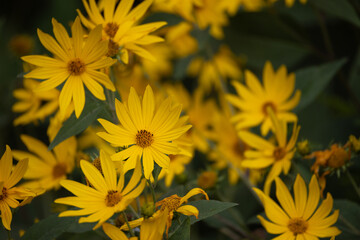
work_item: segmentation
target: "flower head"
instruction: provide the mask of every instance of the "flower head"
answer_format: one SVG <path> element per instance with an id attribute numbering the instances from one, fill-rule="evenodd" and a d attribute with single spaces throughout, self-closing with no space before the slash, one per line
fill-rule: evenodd
<path id="1" fill-rule="evenodd" d="M 29 197 L 34 197 L 36 194 L 22 187 L 14 187 L 23 177 L 27 169 L 28 165 L 28 159 L 22 159 L 13 169 L 13 162 L 12 153 L 10 147 L 6 145 L 6 151 L 2 156 L 0 160 L 0 208 L 2 223 L 5 228 L 9 230 L 11 229 L 10 227 L 12 219 L 12 213 L 10 208 L 17 208 L 20 204 L 18 200 L 23 200 Z"/>
<path id="2" fill-rule="evenodd" d="M 97 228 L 117 212 L 124 211 L 129 204 L 137 197 L 141 194 L 145 186 L 145 179 L 140 180 L 142 175 L 140 166 L 136 167 L 130 180 L 126 186 L 124 186 L 125 174 L 122 170 L 118 182 L 117 181 L 117 176 L 114 164 L 107 153 L 101 150 L 100 153 L 101 172 L 92 164 L 84 160 L 80 162 L 81 168 L 86 178 L 93 187 L 90 187 L 74 181 L 68 180 L 61 181 L 62 186 L 72 192 L 75 196 L 56 199 L 55 202 L 82 208 L 79 210 L 70 210 L 63 212 L 59 215 L 60 217 L 89 215 L 91 216 L 79 218 L 79 223 L 99 221 L 93 229 Z"/>
<path id="3" fill-rule="evenodd" d="M 42 189 L 49 190 L 54 188 L 57 189 L 60 187 L 60 181 L 67 178 L 67 174 L 71 173 L 74 167 L 76 148 L 77 145 L 75 137 L 70 138 L 64 141 L 55 147 L 52 152 L 48 151 L 48 147 L 40 141 L 28 135 L 21 135 L 21 139 L 30 152 L 15 150 L 13 152 L 14 158 L 20 161 L 21 159 L 28 158 L 29 160 L 29 166 L 24 176 L 24 179 L 30 180 L 23 185 L 31 189 L 44 188 Z"/>
<path id="4" fill-rule="evenodd" d="M 328 193 L 326 199 L 322 201 L 321 205 L 317 208 L 320 197 L 320 192 L 318 183 L 315 175 L 313 175 L 309 185 L 309 190 L 308 192 L 303 179 L 299 174 L 294 182 L 294 200 L 286 186 L 281 180 L 280 178 L 276 178 L 276 195 L 279 202 L 280 206 L 276 203 L 268 196 L 264 194 L 261 190 L 254 188 L 255 193 L 256 192 L 264 206 L 266 216 L 268 217 L 269 221 L 258 214 L 258 217 L 268 233 L 273 234 L 280 234 L 279 239 L 295 240 L 296 239 L 312 239 L 317 240 L 320 238 L 336 236 L 342 232 L 336 227 L 332 226 L 337 220 L 340 212 L 336 209 L 333 214 L 328 216 L 332 210 L 333 204 L 332 196 Z"/>
<path id="5" fill-rule="evenodd" d="M 236 128 L 239 129 L 254 127 L 261 124 L 261 131 L 262 135 L 266 135 L 272 126 L 269 111 L 270 108 L 280 120 L 284 120 L 286 122 L 293 122 L 297 121 L 297 116 L 289 111 L 297 105 L 300 99 L 300 92 L 298 89 L 292 98 L 290 98 L 294 90 L 295 82 L 295 76 L 293 73 L 287 76 L 287 71 L 285 66 L 281 66 L 275 73 L 270 62 L 266 62 L 263 73 L 263 87 L 260 83 L 256 76 L 249 71 L 245 71 L 245 81 L 247 86 L 234 81 L 233 84 L 239 96 L 237 96 L 230 94 L 227 95 L 227 99 L 231 104 L 240 109 L 240 112 L 233 116 L 232 120 L 236 123 Z"/>
<path id="6" fill-rule="evenodd" d="M 59 99 L 59 91 L 56 89 L 51 89 L 47 91 L 40 92 L 34 91 L 38 86 L 41 83 L 32 79 L 24 79 L 23 84 L 24 88 L 14 90 L 13 95 L 19 100 L 13 106 L 11 111 L 23 114 L 14 120 L 14 126 L 22 124 L 26 125 L 32 122 L 37 122 L 37 120 L 42 120 L 53 113 L 58 110 L 59 104 L 58 97 Z"/>
<path id="7" fill-rule="evenodd" d="M 46 80 L 39 84 L 35 91 L 47 91 L 56 87 L 65 82 L 59 97 L 60 111 L 64 114 L 72 101 L 75 109 L 76 117 L 79 117 L 85 105 L 85 97 L 84 84 L 95 97 L 101 100 L 105 100 L 104 90 L 100 84 L 115 92 L 115 87 L 107 75 L 97 70 L 109 67 L 117 61 L 105 56 L 107 49 L 107 41 L 101 41 L 101 33 L 102 29 L 99 25 L 90 32 L 86 41 L 84 41 L 84 36 L 79 17 L 77 18 L 72 26 L 72 38 L 70 38 L 64 27 L 54 19 L 52 21 L 54 34 L 56 39 L 38 29 L 38 35 L 41 42 L 45 48 L 51 52 L 54 56 L 53 58 L 39 55 L 22 56 L 23 60 L 38 67 L 27 74 L 24 77 Z"/>
<path id="8" fill-rule="evenodd" d="M 170 160 L 168 154 L 178 154 L 180 150 L 173 141 L 177 139 L 192 127 L 189 125 L 177 126 L 182 107 L 179 105 L 174 106 L 170 97 L 163 101 L 157 109 L 155 107 L 155 101 L 153 92 L 150 86 L 147 86 L 142 101 L 141 101 L 134 88 L 131 88 L 127 104 L 116 100 L 115 104 L 117 116 L 121 124 L 121 127 L 103 119 L 97 119 L 107 132 L 103 132 L 97 133 L 100 137 L 109 142 L 115 147 L 130 146 L 124 150 L 112 155 L 112 160 L 117 161 L 126 160 L 124 167 L 126 171 L 135 167 L 136 159 L 142 157 L 142 162 L 145 178 L 149 179 L 154 168 L 154 161 L 162 168 L 168 168 Z"/>
<path id="9" fill-rule="evenodd" d="M 164 22 L 156 22 L 140 25 L 138 25 L 139 20 L 142 18 L 154 0 L 146 0 L 131 10 L 134 0 L 121 0 L 116 8 L 117 1 L 113 0 L 103 0 L 104 11 L 96 4 L 95 0 L 83 0 L 84 6 L 88 14 L 88 19 L 78 10 L 77 10 L 83 24 L 89 29 L 93 29 L 100 24 L 103 26 L 103 39 L 109 39 L 108 51 L 108 55 L 116 55 L 121 50 L 121 57 L 124 62 L 128 64 L 128 51 L 132 52 L 139 56 L 155 61 L 154 57 L 146 50 L 141 46 L 151 44 L 163 41 L 164 39 L 148 34 L 167 24 Z"/>
<path id="10" fill-rule="evenodd" d="M 277 145 L 256 135 L 247 131 L 243 131 L 239 132 L 239 136 L 246 144 L 255 150 L 247 150 L 244 154 L 245 158 L 241 165 L 244 167 L 258 169 L 262 169 L 271 166 L 271 169 L 267 176 L 265 183 L 264 190 L 266 194 L 269 194 L 272 181 L 282 172 L 286 175 L 290 169 L 292 159 L 296 150 L 295 146 L 300 129 L 295 122 L 294 124 L 291 137 L 289 141 L 287 141 L 287 126 L 285 122 L 277 119 L 273 112 L 270 111 L 272 123 L 273 123 Z"/>
<path id="11" fill-rule="evenodd" d="M 184 197 L 180 197 L 176 194 L 166 198 L 156 203 L 156 207 L 161 208 L 155 212 L 152 217 L 146 218 L 142 218 L 129 222 L 131 227 L 135 227 L 141 225 L 141 234 L 140 232 L 141 239 L 161 239 L 166 225 L 166 234 L 168 235 L 169 228 L 171 227 L 173 217 L 175 212 L 181 213 L 187 216 L 193 216 L 198 217 L 199 212 L 197 208 L 191 205 L 182 205 L 187 202 L 189 198 L 198 194 L 203 194 L 207 200 L 209 200 L 208 196 L 205 191 L 199 188 L 194 188 L 187 193 Z M 159 236 L 156 238 L 141 238 L 144 237 L 150 236 L 150 232 L 154 232 L 154 236 Z M 126 224 L 119 229 L 125 230 L 129 230 Z M 156 227 L 155 223 L 159 225 L 159 228 L 155 231 L 152 227 Z"/>

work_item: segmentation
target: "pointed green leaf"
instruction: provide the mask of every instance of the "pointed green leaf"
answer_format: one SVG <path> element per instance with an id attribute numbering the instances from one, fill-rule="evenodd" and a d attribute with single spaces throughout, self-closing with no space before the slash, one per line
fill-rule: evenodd
<path id="1" fill-rule="evenodd" d="M 315 66 L 299 70 L 295 72 L 296 76 L 296 89 L 301 89 L 301 99 L 299 104 L 296 109 L 297 111 L 305 107 L 314 101 L 318 95 L 322 92 L 327 85 L 333 78 L 340 68 L 344 65 L 347 60 L 343 58 L 339 60 L 321 65 L 319 66 Z"/>

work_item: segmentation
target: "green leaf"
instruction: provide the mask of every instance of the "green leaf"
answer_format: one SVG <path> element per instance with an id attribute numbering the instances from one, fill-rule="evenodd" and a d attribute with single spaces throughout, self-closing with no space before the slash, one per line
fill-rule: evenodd
<path id="1" fill-rule="evenodd" d="M 78 134 L 82 132 L 83 131 L 96 120 L 99 114 L 105 107 L 105 105 L 101 104 L 96 101 L 88 101 L 88 98 L 82 113 L 78 119 L 76 117 L 74 112 L 67 120 L 66 120 L 56 136 L 50 144 L 48 149 L 51 150 L 60 143 L 68 138 Z"/>
<path id="2" fill-rule="evenodd" d="M 336 240 L 351 240 L 360 239 L 360 230 L 359 226 L 360 218 L 360 207 L 358 204 L 348 200 L 342 199 L 337 199 L 335 200 L 334 201 L 334 205 L 333 209 L 339 209 L 340 213 L 339 212 L 339 217 L 336 224 L 335 224 L 342 232 L 337 238 L 336 236 Z"/>
<path id="3" fill-rule="evenodd" d="M 360 90 L 360 80 L 359 82 L 360 76 L 360 45 L 357 50 L 357 52 L 353 62 L 351 68 L 349 75 L 349 84 L 351 88 L 354 92 L 359 92 Z"/>
<path id="4" fill-rule="evenodd" d="M 315 100 L 316 98 L 324 89 L 331 80 L 342 66 L 346 63 L 347 59 L 344 58 L 339 60 L 318 66 L 309 67 L 295 72 L 296 76 L 296 89 L 301 89 L 301 99 L 299 104 L 296 109 L 297 111 L 307 106 Z"/>
<path id="5" fill-rule="evenodd" d="M 20 240 L 35 240 L 33 239 L 42 240 L 55 239 L 63 233 L 68 232 L 74 232 L 78 233 L 90 231 L 95 224 L 78 224 L 79 217 L 58 217 L 58 214 L 53 214 L 37 223 L 28 229 L 26 231 L 24 235 Z"/>
<path id="6" fill-rule="evenodd" d="M 233 29 L 228 30 L 230 31 L 225 32 L 225 36 L 229 36 L 224 40 L 237 55 L 245 55 L 247 58 L 247 63 L 249 67 L 257 69 L 262 71 L 266 60 L 270 60 L 274 66 L 276 68 L 284 63 L 288 67 L 296 64 L 306 57 L 310 52 L 307 48 L 295 42 L 286 40 L 271 38 L 264 36 L 254 36 L 244 33 L 240 33 Z"/>
<path id="7" fill-rule="evenodd" d="M 235 203 L 227 202 L 223 202 L 214 200 L 200 200 L 198 201 L 190 202 L 189 205 L 192 205 L 196 207 L 199 211 L 199 215 L 197 219 L 195 217 L 191 217 L 191 224 L 192 224 L 201 220 L 212 216 L 225 210 L 235 206 L 239 204 Z"/>
<path id="8" fill-rule="evenodd" d="M 355 10 L 350 3 L 346 0 L 312 0 L 311 3 L 312 3 L 317 7 L 327 13 L 334 16 L 346 21 L 347 21 L 359 27 L 360 27 L 360 20 Z"/>
<path id="9" fill-rule="evenodd" d="M 181 224 L 173 233 L 169 235 L 169 240 L 190 240 L 190 219 L 191 218 L 187 217 L 186 218 Z"/>

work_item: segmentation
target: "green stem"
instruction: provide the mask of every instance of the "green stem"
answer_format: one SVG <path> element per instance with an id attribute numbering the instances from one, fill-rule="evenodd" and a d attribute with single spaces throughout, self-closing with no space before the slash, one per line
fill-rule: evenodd
<path id="1" fill-rule="evenodd" d="M 148 183 L 150 188 L 153 200 L 154 205 L 156 202 L 155 190 L 154 189 L 152 184 L 150 180 L 147 180 Z"/>
<path id="2" fill-rule="evenodd" d="M 140 218 L 140 216 L 139 215 L 131 205 L 128 205 L 128 207 L 133 214 L 134 214 L 136 218 Z"/>
<path id="3" fill-rule="evenodd" d="M 359 197 L 360 199 L 360 190 L 358 186 L 357 185 L 357 184 L 352 176 L 349 171 L 346 171 L 346 174 L 351 183 L 355 190 L 355 191 Z"/>
<path id="4" fill-rule="evenodd" d="M 128 221 L 126 213 L 123 211 L 122 212 L 122 213 L 124 217 L 126 223 L 129 229 L 129 230 L 131 237 L 135 237 L 135 235 Z"/>
<path id="5" fill-rule="evenodd" d="M 7 230 L 8 240 L 12 240 L 11 233 L 11 231 L 9 230 Z"/>

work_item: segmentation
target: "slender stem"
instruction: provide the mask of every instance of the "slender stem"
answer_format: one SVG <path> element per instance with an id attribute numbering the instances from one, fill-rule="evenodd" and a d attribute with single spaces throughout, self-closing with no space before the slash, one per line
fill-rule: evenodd
<path id="1" fill-rule="evenodd" d="M 128 221 L 126 213 L 123 211 L 122 212 L 122 213 L 124 217 L 126 223 L 129 229 L 130 235 L 133 237 L 135 237 L 135 235 L 132 228 L 131 227 Z"/>
<path id="2" fill-rule="evenodd" d="M 148 183 L 152 194 L 153 202 L 155 205 L 156 201 L 155 191 L 152 184 L 150 180 L 147 180 Z"/>
<path id="3" fill-rule="evenodd" d="M 335 59 L 335 55 L 333 49 L 333 45 L 332 45 L 328 30 L 326 26 L 326 24 L 324 18 L 321 13 L 320 13 L 316 7 L 313 7 L 313 8 L 318 19 L 318 20 L 323 38 L 324 42 L 324 44 L 329 55 L 330 60 L 331 59 Z"/>
<path id="4" fill-rule="evenodd" d="M 355 191 L 359 197 L 360 199 L 360 190 L 358 186 L 357 185 L 357 184 L 352 176 L 349 171 L 346 171 L 346 174 L 351 183 L 355 190 Z"/>
<path id="5" fill-rule="evenodd" d="M 131 205 L 128 205 L 128 207 L 133 214 L 134 214 L 136 218 L 140 218 L 140 216 L 139 215 Z"/>
<path id="6" fill-rule="evenodd" d="M 8 240 L 12 240 L 11 234 L 11 230 L 7 230 Z"/>

